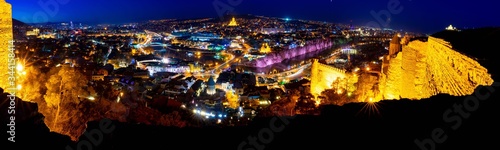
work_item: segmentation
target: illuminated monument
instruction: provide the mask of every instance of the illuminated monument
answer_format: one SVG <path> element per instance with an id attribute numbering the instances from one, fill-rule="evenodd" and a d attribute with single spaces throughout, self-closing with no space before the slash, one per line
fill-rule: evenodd
<path id="1" fill-rule="evenodd" d="M 235 18 L 233 17 L 228 26 L 238 26 L 238 24 Z"/>
<path id="2" fill-rule="evenodd" d="M 11 5 L 6 2 L 4 1 L 6 0 L 0 0 L 0 56 L 3 58 L 0 58 L 1 62 L 0 63 L 0 70 L 1 68 L 0 77 L 0 87 L 5 89 L 10 85 L 6 84 L 9 82 L 8 79 L 9 75 L 8 74 L 8 63 L 9 49 L 11 46 L 10 42 L 13 40 L 12 16 L 12 9 Z"/>
<path id="3" fill-rule="evenodd" d="M 396 49 L 397 45 L 391 43 L 391 48 L 395 48 L 384 59 L 380 81 L 379 90 L 381 94 L 377 98 L 378 100 L 385 99 L 400 99 L 404 98 L 411 99 L 420 99 L 427 98 L 439 94 L 449 94 L 453 96 L 460 96 L 469 95 L 473 93 L 476 87 L 480 85 L 492 85 L 493 81 L 486 68 L 482 67 L 477 61 L 452 49 L 452 46 L 447 42 L 441 39 L 429 37 L 427 42 L 417 41 L 410 42 L 406 45 L 402 45 L 402 50 L 398 53 L 394 53 Z"/>
<path id="4" fill-rule="evenodd" d="M 271 51 L 271 49 L 269 45 L 267 44 L 269 43 L 263 43 L 260 49 L 260 52 L 263 53 L 270 53 Z"/>

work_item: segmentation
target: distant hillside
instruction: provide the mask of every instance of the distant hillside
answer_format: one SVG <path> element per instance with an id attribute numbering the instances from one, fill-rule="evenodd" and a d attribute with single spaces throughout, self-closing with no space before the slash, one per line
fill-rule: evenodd
<path id="1" fill-rule="evenodd" d="M 459 31 L 443 31 L 436 33 L 431 36 L 443 39 L 449 42 L 455 50 L 459 51 L 473 57 L 477 58 L 480 63 L 490 71 L 493 75 L 493 79 L 496 81 L 500 80 L 498 77 L 499 70 L 498 72 L 498 58 L 497 51 L 500 50 L 499 46 L 500 32 L 500 27 L 489 27 L 487 28 L 471 29 Z"/>
<path id="2" fill-rule="evenodd" d="M 29 25 L 23 22 L 13 18 L 13 26 L 29 26 Z"/>

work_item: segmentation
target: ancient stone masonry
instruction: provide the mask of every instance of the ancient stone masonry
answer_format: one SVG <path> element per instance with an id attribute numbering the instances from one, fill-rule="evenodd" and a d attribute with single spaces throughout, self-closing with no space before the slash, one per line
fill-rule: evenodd
<path id="1" fill-rule="evenodd" d="M 317 96 L 321 94 L 324 90 L 333 88 L 331 86 L 334 81 L 338 78 L 341 79 L 346 78 L 346 71 L 341 69 L 335 68 L 335 67 L 319 63 L 318 59 L 314 59 L 312 64 L 311 71 L 311 93 L 315 96 Z"/>
<path id="2" fill-rule="evenodd" d="M 12 18 L 12 9 L 11 5 L 6 2 L 4 1 L 6 0 L 0 0 L 0 87 L 6 88 L 8 84 L 8 59 L 9 49 L 11 44 L 10 43 L 13 39 Z"/>
<path id="3" fill-rule="evenodd" d="M 455 96 L 460 96 L 472 94 L 477 86 L 482 85 L 490 85 L 494 82 L 487 69 L 483 67 L 476 61 L 452 49 L 451 45 L 447 42 L 441 39 L 429 37 L 428 42 L 414 41 L 402 47 L 402 52 L 398 53 L 396 57 L 389 59 L 387 71 L 382 73 L 380 90 L 382 94 L 381 99 L 398 99 L 402 98 L 415 99 L 419 99 L 428 98 L 434 95 L 441 94 L 449 94 Z"/>

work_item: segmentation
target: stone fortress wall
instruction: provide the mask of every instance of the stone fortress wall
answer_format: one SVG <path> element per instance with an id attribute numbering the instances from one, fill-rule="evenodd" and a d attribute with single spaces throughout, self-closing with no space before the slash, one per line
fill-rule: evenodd
<path id="1" fill-rule="evenodd" d="M 9 49 L 12 45 L 10 43 L 13 39 L 12 17 L 12 9 L 11 5 L 6 2 L 4 1 L 6 0 L 0 0 L 0 58 L 0 71 L 1 69 L 0 76 L 0 87 L 5 88 L 10 87 L 9 81 L 8 78 L 9 77 L 8 73 L 8 69 L 9 65 L 8 66 L 9 57 L 8 59 L 9 53 Z"/>
<path id="2" fill-rule="evenodd" d="M 333 88 L 331 86 L 334 81 L 338 78 L 342 79 L 347 77 L 346 72 L 345 70 L 333 67 L 325 64 L 319 63 L 319 59 L 314 59 L 312 64 L 311 71 L 311 94 L 315 95 L 316 96 L 320 95 L 324 90 Z"/>
<path id="3" fill-rule="evenodd" d="M 427 98 L 439 94 L 449 94 L 455 96 L 460 96 L 469 95 L 473 93 L 476 87 L 480 85 L 493 85 L 493 80 L 487 69 L 473 59 L 452 49 L 452 46 L 447 42 L 441 39 L 429 37 L 427 42 L 417 41 L 412 41 L 407 45 L 403 45 L 401 51 L 394 56 L 389 56 L 385 59 L 383 71 L 381 75 L 379 90 L 381 94 L 376 97 L 379 99 L 399 99 L 403 98 L 412 99 L 420 99 Z"/>

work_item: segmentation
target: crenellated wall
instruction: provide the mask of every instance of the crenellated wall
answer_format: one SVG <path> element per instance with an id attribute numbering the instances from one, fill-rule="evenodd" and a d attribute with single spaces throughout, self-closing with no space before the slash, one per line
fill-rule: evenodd
<path id="1" fill-rule="evenodd" d="M 482 85 L 490 85 L 494 82 L 486 68 L 482 67 L 477 61 L 452 49 L 451 45 L 447 42 L 441 39 L 429 37 L 427 42 L 417 41 L 410 42 L 408 45 L 403 46 L 402 52 L 398 53 L 396 57 L 390 59 L 387 66 L 387 71 L 382 74 L 380 83 L 381 99 L 399 99 L 401 98 L 416 99 L 428 98 L 434 95 L 441 94 L 449 94 L 455 96 L 460 96 L 472 94 L 477 86 Z"/>
<path id="2" fill-rule="evenodd" d="M 338 78 L 342 79 L 347 77 L 346 76 L 346 72 L 345 70 L 336 68 L 328 65 L 322 64 L 318 62 L 318 59 L 314 59 L 311 68 L 311 87 L 310 89 L 312 94 L 316 96 L 320 95 L 325 89 L 331 89 L 332 83 Z"/>

